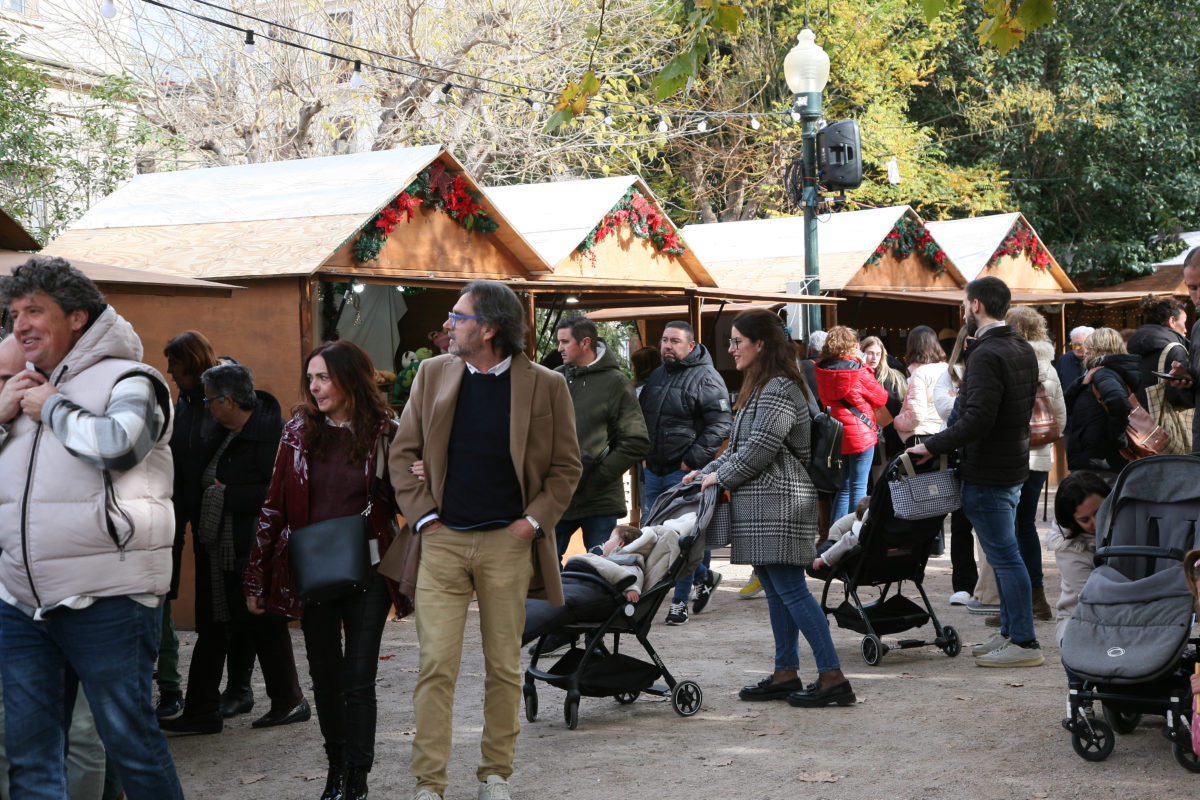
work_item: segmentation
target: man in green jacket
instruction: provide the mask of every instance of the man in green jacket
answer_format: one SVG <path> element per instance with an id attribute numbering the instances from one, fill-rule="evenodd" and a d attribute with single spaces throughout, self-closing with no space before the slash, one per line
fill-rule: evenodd
<path id="1" fill-rule="evenodd" d="M 623 483 L 624 473 L 649 453 L 649 439 L 645 422 L 632 382 L 621 370 L 615 355 L 599 337 L 595 324 L 581 315 L 562 319 L 556 330 L 559 351 L 565 364 L 557 370 L 566 377 L 576 416 L 576 429 L 584 470 L 570 504 L 555 530 L 560 560 L 575 530 L 582 529 L 585 547 L 589 549 L 602 545 L 609 536 L 618 519 L 627 513 Z"/>

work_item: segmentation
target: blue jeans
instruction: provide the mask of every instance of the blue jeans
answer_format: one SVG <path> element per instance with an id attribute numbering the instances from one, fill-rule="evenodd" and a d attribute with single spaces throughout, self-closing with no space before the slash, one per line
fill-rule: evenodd
<path id="1" fill-rule="evenodd" d="M 813 653 L 818 672 L 822 673 L 841 668 L 827 620 L 818 603 L 808 588 L 804 568 L 796 565 L 773 564 L 753 566 L 764 589 L 768 603 L 769 617 L 775 642 L 775 671 L 793 671 L 799 669 L 799 633 L 803 634 Z"/>
<path id="2" fill-rule="evenodd" d="M 1016 538 L 1016 511 L 1022 486 L 1018 485 L 1009 487 L 994 487 L 963 483 L 962 490 L 962 509 L 973 525 L 981 546 L 995 575 L 1001 610 L 1001 632 L 1019 645 L 1037 641 L 1033 623 L 1031 584 L 1029 574 L 1021 557 Z"/>
<path id="3" fill-rule="evenodd" d="M 36 622 L 9 604 L 0 602 L 0 666 L 4 687 L 6 742 L 14 794 L 22 798 L 60 800 L 68 795 L 64 758 L 68 668 L 73 669 L 92 707 L 96 728 L 130 800 L 172 800 L 184 797 L 166 741 L 158 726 L 152 702 L 152 673 L 161 638 L 161 608 L 144 606 L 127 597 L 105 597 L 85 609 L 53 611 L 46 621 Z"/>
<path id="4" fill-rule="evenodd" d="M 1036 528 L 1037 506 L 1049 472 L 1031 470 L 1027 479 L 1021 489 L 1017 510 L 1016 525 L 1016 535 L 1019 552 L 1028 572 L 1033 589 L 1042 589 L 1044 585 L 1042 563 L 1042 544 Z"/>
<path id="5" fill-rule="evenodd" d="M 555 532 L 558 555 L 560 562 L 568 547 L 571 537 L 576 529 L 582 529 L 585 550 L 590 550 L 596 546 L 602 545 L 610 537 L 617 520 L 617 515 L 600 515 L 560 521 L 555 528 Z"/>
<path id="6" fill-rule="evenodd" d="M 647 515 L 654 502 L 663 492 L 679 483 L 687 473 L 682 468 L 660 476 L 647 468 L 644 472 L 644 490 L 642 498 L 642 512 L 643 518 Z"/>
<path id="7" fill-rule="evenodd" d="M 831 516 L 831 523 L 854 511 L 859 501 L 867 495 L 870 472 L 873 461 L 875 447 L 871 447 L 861 453 L 846 453 L 842 454 L 843 464 L 843 488 L 836 493 Z"/>

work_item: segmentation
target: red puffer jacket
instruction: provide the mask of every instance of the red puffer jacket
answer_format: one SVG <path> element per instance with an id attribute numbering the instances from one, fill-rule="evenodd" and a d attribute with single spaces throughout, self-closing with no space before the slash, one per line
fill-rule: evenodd
<path id="1" fill-rule="evenodd" d="M 309 458 L 302 417 L 296 416 L 286 423 L 276 457 L 269 491 L 259 518 L 257 532 L 244 577 L 244 591 L 247 596 L 266 596 L 266 610 L 293 619 L 301 619 L 305 605 L 297 593 L 291 568 L 288 547 L 290 533 L 309 524 Z M 385 461 L 382 483 L 374 496 L 369 526 L 378 543 L 381 559 L 392 542 L 391 524 L 397 512 Z M 363 465 L 363 479 L 369 486 L 375 475 L 379 436 L 384 438 L 384 450 L 395 433 L 398 424 L 392 419 L 381 419 L 376 435 L 376 444 Z M 401 618 L 412 611 L 411 601 L 399 593 L 397 585 L 389 579 L 387 583 L 393 603 Z"/>
<path id="2" fill-rule="evenodd" d="M 821 405 L 830 407 L 832 415 L 844 425 L 843 445 L 842 450 L 844 454 L 865 452 L 877 443 L 877 432 L 868 426 L 844 404 L 843 400 L 861 410 L 869 420 L 874 421 L 874 409 L 886 405 L 888 397 L 886 390 L 878 383 L 872 370 L 856 359 L 826 359 L 816 365 L 815 373 Z"/>

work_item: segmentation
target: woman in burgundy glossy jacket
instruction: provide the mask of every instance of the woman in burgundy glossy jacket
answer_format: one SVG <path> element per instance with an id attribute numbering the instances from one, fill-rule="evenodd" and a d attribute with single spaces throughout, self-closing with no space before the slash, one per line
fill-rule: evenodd
<path id="1" fill-rule="evenodd" d="M 875 447 L 878 439 L 874 410 L 885 405 L 888 399 L 887 391 L 876 380 L 873 370 L 865 366 L 858 350 L 858 337 L 854 330 L 844 326 L 835 326 L 829 332 L 815 371 L 821 405 L 829 407 L 833 416 L 843 424 L 843 487 L 835 496 L 830 520 L 836 520 L 848 513 L 865 496 Z"/>
<path id="2" fill-rule="evenodd" d="M 372 365 L 367 354 L 351 342 L 337 341 L 318 346 L 307 358 L 304 400 L 285 427 L 243 585 L 251 613 L 267 611 L 301 620 L 320 727 L 329 761 L 329 773 L 322 800 L 360 800 L 367 797 L 366 777 L 373 763 L 377 707 L 375 685 L 380 643 L 390 604 L 394 603 L 402 616 L 412 609 L 392 583 L 376 573 L 369 590 L 318 603 L 299 600 L 287 555 L 290 532 L 313 523 L 363 512 L 370 501 L 371 558 L 375 567 L 392 541 L 391 525 L 396 513 L 385 461 L 382 482 L 374 475 L 381 448 L 385 453 L 398 425 L 374 382 Z"/>

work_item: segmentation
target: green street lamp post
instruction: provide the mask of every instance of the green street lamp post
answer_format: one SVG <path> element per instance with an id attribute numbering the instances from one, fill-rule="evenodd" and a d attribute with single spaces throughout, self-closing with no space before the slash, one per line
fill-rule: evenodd
<path id="1" fill-rule="evenodd" d="M 804 294 L 819 295 L 820 289 L 816 214 L 819 201 L 816 152 L 817 124 L 822 116 L 822 94 L 829 77 L 829 57 L 815 41 L 815 34 L 806 26 L 798 36 L 798 44 L 791 49 L 784 61 L 784 74 L 788 87 L 793 93 L 802 124 L 803 167 L 802 186 L 802 199 L 805 230 L 805 275 Z M 806 339 L 811 332 L 821 328 L 821 308 L 816 304 L 808 306 Z"/>

